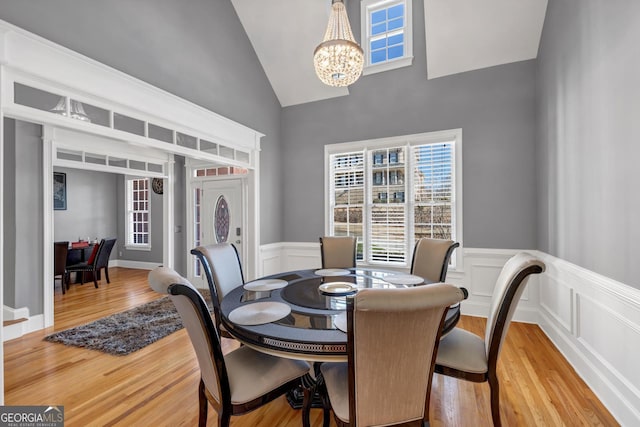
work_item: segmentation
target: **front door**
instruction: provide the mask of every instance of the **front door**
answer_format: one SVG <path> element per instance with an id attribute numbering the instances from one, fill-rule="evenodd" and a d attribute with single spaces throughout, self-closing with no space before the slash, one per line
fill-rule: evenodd
<path id="1" fill-rule="evenodd" d="M 243 259 L 243 182 L 239 179 L 205 181 L 202 185 L 202 197 L 201 204 L 202 208 L 201 226 L 200 245 L 205 245 L 221 243 L 233 243 L 236 247 L 242 263 Z"/>

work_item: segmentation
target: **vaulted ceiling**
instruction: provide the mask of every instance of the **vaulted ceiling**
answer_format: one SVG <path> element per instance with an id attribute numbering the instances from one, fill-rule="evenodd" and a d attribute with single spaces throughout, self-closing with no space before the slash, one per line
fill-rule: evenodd
<path id="1" fill-rule="evenodd" d="M 413 0 L 424 12 L 427 67 L 425 78 L 431 79 L 467 71 L 536 58 L 548 0 Z M 315 74 L 312 61 L 313 51 L 321 40 L 327 24 L 331 0 L 231 0 L 277 97 L 283 107 L 330 98 L 349 95 L 348 88 L 332 88 L 321 83 Z M 349 15 L 350 21 L 360 20 L 359 16 Z M 424 36 L 414 30 L 414 38 Z M 353 34 L 359 39 L 359 34 Z"/>

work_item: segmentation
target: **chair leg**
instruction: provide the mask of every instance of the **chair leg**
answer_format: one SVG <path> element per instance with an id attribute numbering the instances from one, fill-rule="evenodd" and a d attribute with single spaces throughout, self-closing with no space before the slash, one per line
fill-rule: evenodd
<path id="1" fill-rule="evenodd" d="M 104 268 L 105 276 L 106 280 L 109 285 L 110 281 L 108 271 L 108 267 L 106 267 Z"/>
<path id="2" fill-rule="evenodd" d="M 205 387 L 203 382 L 201 379 L 199 386 L 199 421 L 198 423 L 199 427 L 206 427 L 208 414 L 208 403 L 207 399 L 205 395 L 204 387 Z"/>
<path id="3" fill-rule="evenodd" d="M 221 409 L 219 414 L 218 415 L 218 426 L 221 427 L 229 427 L 230 423 L 230 414 L 224 411 L 224 409 Z"/>
<path id="4" fill-rule="evenodd" d="M 500 411 L 499 404 L 499 384 L 498 380 L 497 373 L 489 373 L 488 377 L 489 387 L 490 385 L 491 403 L 492 418 L 494 427 L 501 427 Z"/>
<path id="5" fill-rule="evenodd" d="M 93 280 L 95 288 L 98 288 L 97 276 L 99 269 L 98 271 L 94 269 L 92 273 L 93 275 Z"/>

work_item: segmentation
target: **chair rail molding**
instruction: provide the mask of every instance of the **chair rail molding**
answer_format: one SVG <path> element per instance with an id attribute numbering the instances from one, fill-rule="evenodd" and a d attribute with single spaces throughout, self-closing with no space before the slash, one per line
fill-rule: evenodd
<path id="1" fill-rule="evenodd" d="M 640 425 L 640 373 L 636 360 L 640 350 L 640 290 L 575 265 L 567 261 L 537 250 L 525 250 L 541 259 L 547 266 L 545 273 L 529 277 L 529 282 L 516 309 L 513 320 L 537 324 L 618 421 L 623 425 Z M 462 314 L 485 317 L 489 311 L 494 284 L 505 262 L 520 250 L 505 249 L 464 248 L 464 271 L 448 270 L 447 282 L 467 288 L 470 297 L 462 303 Z M 308 268 L 320 268 L 321 264 L 319 244 L 315 242 L 280 242 L 260 246 L 260 276 L 284 271 Z"/>

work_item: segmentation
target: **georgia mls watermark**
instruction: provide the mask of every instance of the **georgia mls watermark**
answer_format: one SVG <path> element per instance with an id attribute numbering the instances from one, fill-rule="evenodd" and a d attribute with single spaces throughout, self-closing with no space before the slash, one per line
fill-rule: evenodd
<path id="1" fill-rule="evenodd" d="M 0 406 L 0 427 L 64 427 L 64 406 Z"/>

